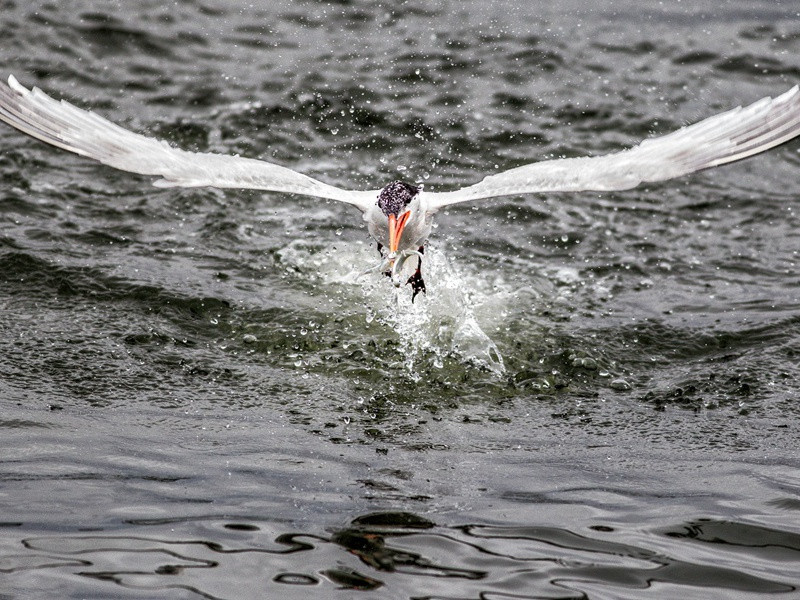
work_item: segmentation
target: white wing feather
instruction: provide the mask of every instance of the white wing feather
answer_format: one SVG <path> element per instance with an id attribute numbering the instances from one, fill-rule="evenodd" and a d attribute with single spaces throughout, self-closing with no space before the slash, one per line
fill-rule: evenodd
<path id="1" fill-rule="evenodd" d="M 777 98 L 764 98 L 745 108 L 740 107 L 711 117 L 663 136 L 646 140 L 628 150 L 597 157 L 559 159 L 524 165 L 487 177 L 477 184 L 450 192 L 426 192 L 430 212 L 448 205 L 497 196 L 541 192 L 626 190 L 645 182 L 661 181 L 746 158 L 784 143 L 800 135 L 800 92 L 796 86 Z"/>
<path id="2" fill-rule="evenodd" d="M 172 147 L 168 143 L 131 132 L 91 112 L 80 109 L 65 101 L 56 101 L 37 88 L 27 90 L 11 75 L 7 86 L 0 84 L 0 119 L 23 132 L 52 145 L 95 160 L 120 170 L 163 177 L 153 184 L 160 187 L 189 187 L 246 188 L 299 194 L 332 199 L 355 205 L 365 212 L 375 202 L 379 191 L 350 191 L 326 184 L 287 168 L 269 162 L 229 155 L 190 152 Z"/>
<path id="3" fill-rule="evenodd" d="M 796 86 L 776 99 L 764 98 L 745 108 L 736 108 L 664 136 L 646 140 L 631 149 L 604 156 L 553 160 L 525 165 L 487 177 L 477 184 L 451 192 L 425 192 L 430 212 L 447 205 L 498 196 L 542 192 L 573 191 L 605 191 L 630 189 L 642 183 L 665 180 L 745 158 L 779 145 L 800 135 L 800 92 Z M 375 202 L 379 190 L 350 191 L 326 184 L 287 168 L 269 162 L 235 156 L 183 151 L 158 140 L 128 131 L 91 112 L 82 110 L 65 101 L 56 101 L 37 88 L 27 90 L 10 75 L 8 87 L 0 85 L 0 119 L 28 134 L 50 144 L 125 171 L 163 177 L 154 184 L 160 186 L 247 188 L 300 194 L 333 199 L 352 204 L 365 211 Z"/>

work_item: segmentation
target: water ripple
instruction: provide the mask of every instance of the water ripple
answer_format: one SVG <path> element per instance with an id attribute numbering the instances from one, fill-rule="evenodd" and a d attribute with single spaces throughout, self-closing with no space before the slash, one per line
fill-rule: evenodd
<path id="1" fill-rule="evenodd" d="M 23 545 L 29 553 L 0 557 L 2 571 L 12 576 L 29 569 L 70 571 L 82 577 L 110 582 L 122 587 L 156 592 L 182 588 L 208 598 L 226 598 L 236 588 L 238 598 L 261 597 L 268 592 L 302 598 L 307 586 L 315 586 L 317 594 L 331 593 L 335 589 L 365 590 L 376 589 L 393 596 L 424 597 L 471 597 L 512 594 L 517 598 L 593 597 L 594 590 L 615 588 L 624 598 L 638 590 L 657 589 L 662 595 L 671 589 L 702 595 L 704 590 L 723 590 L 729 593 L 789 594 L 798 590 L 796 578 L 769 575 L 771 563 L 797 564 L 800 559 L 800 537 L 746 524 L 705 519 L 652 529 L 653 544 L 627 544 L 624 530 L 599 524 L 581 532 L 554 527 L 504 527 L 473 525 L 442 526 L 411 513 L 373 513 L 354 518 L 350 526 L 325 536 L 310 532 L 276 533 L 264 528 L 258 521 L 170 521 L 162 524 L 185 531 L 167 539 L 154 535 L 75 535 L 25 538 Z M 697 544 L 725 545 L 729 557 L 720 563 L 703 553 L 690 550 Z M 199 528 L 216 537 L 205 541 L 188 533 Z M 243 575 L 250 581 L 249 592 L 235 585 Z M 489 571 L 470 566 L 477 564 L 490 567 Z M 676 559 L 674 553 L 694 559 Z M 159 528 L 154 522 L 144 527 Z"/>

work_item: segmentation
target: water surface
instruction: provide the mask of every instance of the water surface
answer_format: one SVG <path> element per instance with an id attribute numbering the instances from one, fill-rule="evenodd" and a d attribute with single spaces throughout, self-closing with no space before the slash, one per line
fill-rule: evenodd
<path id="1" fill-rule="evenodd" d="M 0 400 L 2 407 L 0 562 L 1 598 L 352 598 L 358 589 L 368 598 L 719 598 L 794 597 L 800 584 L 800 488 L 798 451 L 800 159 L 796 142 L 741 164 L 625 192 L 510 197 L 443 211 L 426 254 L 428 293 L 413 303 L 380 276 L 355 277 L 378 257 L 353 207 L 308 198 L 243 191 L 155 189 L 146 177 L 124 174 L 55 150 L 0 127 Z M 397 177 L 445 191 L 539 158 L 606 153 L 762 96 L 779 94 L 800 81 L 800 14 L 791 2 L 642 2 L 560 3 L 558 8 L 507 2 L 275 2 L 259 6 L 227 2 L 33 4 L 4 1 L 0 70 L 133 128 L 189 149 L 263 157 L 340 186 L 373 189 Z"/>

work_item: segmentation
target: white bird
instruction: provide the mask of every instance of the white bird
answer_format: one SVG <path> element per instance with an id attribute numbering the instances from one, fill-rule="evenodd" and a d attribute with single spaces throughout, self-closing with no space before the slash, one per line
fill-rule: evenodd
<path id="1" fill-rule="evenodd" d="M 124 171 L 162 177 L 153 183 L 159 187 L 188 187 L 245 188 L 306 195 L 337 200 L 359 207 L 383 258 L 375 269 L 390 275 L 399 288 L 401 267 L 408 257 L 419 257 L 416 272 L 406 281 L 412 285 L 414 297 L 426 288 L 420 271 L 423 248 L 430 234 L 433 215 L 444 206 L 494 197 L 545 192 L 626 190 L 645 182 L 662 181 L 750 157 L 784 143 L 800 135 L 800 92 L 797 85 L 774 99 L 766 97 L 744 108 L 738 107 L 663 136 L 648 139 L 627 150 L 601 156 L 550 160 L 528 164 L 486 177 L 476 184 L 451 192 L 424 192 L 421 187 L 396 180 L 379 190 L 353 191 L 331 186 L 278 164 L 236 156 L 184 151 L 159 140 L 137 134 L 62 100 L 56 101 L 36 87 L 29 91 L 10 75 L 7 86 L 0 84 L 0 119 L 23 132 L 52 145 Z"/>

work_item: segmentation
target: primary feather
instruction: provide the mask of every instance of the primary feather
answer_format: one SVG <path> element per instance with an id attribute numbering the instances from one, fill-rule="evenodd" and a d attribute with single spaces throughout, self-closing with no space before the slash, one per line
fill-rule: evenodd
<path id="1" fill-rule="evenodd" d="M 444 206 L 498 196 L 543 192 L 628 190 L 642 183 L 665 180 L 742 159 L 775 147 L 800 135 L 800 90 L 796 87 L 773 99 L 766 97 L 744 108 L 740 107 L 711 117 L 663 136 L 649 139 L 630 149 L 602 156 L 551 160 L 528 164 L 487 177 L 477 184 L 449 192 L 423 192 L 425 211 L 430 215 Z M 0 119 L 34 137 L 53 145 L 122 170 L 161 177 L 154 185 L 161 186 L 247 188 L 300 194 L 337 200 L 357 206 L 366 213 L 374 206 L 380 190 L 350 191 L 326 184 L 288 168 L 269 162 L 236 156 L 184 151 L 161 141 L 129 131 L 91 112 L 80 109 L 65 101 L 56 101 L 36 87 L 29 91 L 10 75 L 7 86 L 0 85 Z"/>
<path id="2" fill-rule="evenodd" d="M 264 161 L 236 156 L 191 152 L 172 147 L 168 143 L 129 131 L 91 112 L 80 109 L 65 101 L 56 101 L 37 88 L 27 90 L 11 75 L 6 86 L 0 84 L 0 119 L 22 131 L 47 143 L 125 171 L 162 177 L 154 184 L 161 187 L 179 186 L 184 187 L 208 186 L 222 188 L 246 188 L 299 194 L 332 199 L 355 205 L 364 211 L 375 202 L 379 191 L 350 191 L 329 185 L 282 166 Z"/>
<path id="3" fill-rule="evenodd" d="M 711 117 L 663 136 L 649 139 L 630 149 L 602 156 L 560 159 L 528 164 L 487 177 L 477 184 L 450 192 L 427 193 L 430 211 L 452 204 L 505 195 L 545 192 L 629 190 L 643 182 L 662 181 L 746 158 L 779 145 L 800 135 L 800 92 L 796 86 L 777 98 L 764 98 L 744 108 L 740 107 Z"/>

